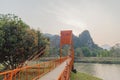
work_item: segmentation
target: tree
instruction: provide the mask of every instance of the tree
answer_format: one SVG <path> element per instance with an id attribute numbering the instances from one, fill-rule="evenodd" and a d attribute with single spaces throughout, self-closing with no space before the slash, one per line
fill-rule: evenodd
<path id="1" fill-rule="evenodd" d="M 83 57 L 84 56 L 82 51 L 81 48 L 76 48 L 75 51 L 75 56 L 79 57 Z"/>
<path id="2" fill-rule="evenodd" d="M 38 47 L 46 47 L 44 46 L 51 44 L 49 42 L 49 38 L 47 38 L 42 35 L 38 29 L 37 33 L 38 39 Z"/>
<path id="3" fill-rule="evenodd" d="M 14 69 L 15 68 L 19 65 L 25 61 L 32 55 L 36 52 L 34 51 L 38 51 L 40 47 L 44 46 L 45 48 L 47 44 L 47 39 L 42 37 L 43 36 L 39 36 L 37 31 L 36 31 L 32 29 L 19 18 L 16 16 L 12 14 L 8 14 L 6 15 L 0 14 L 0 63 L 1 63 L 6 67 L 10 69 Z M 39 34 L 41 34 L 40 31 Z"/>
<path id="4" fill-rule="evenodd" d="M 20 57 L 22 53 L 21 53 L 23 50 L 22 51 L 23 45 L 22 46 L 23 42 L 26 29 L 30 27 L 24 23 L 21 19 L 16 16 L 12 14 L 8 14 L 6 15 L 0 14 L 0 37 L 1 35 L 0 42 L 0 62 L 6 66 L 8 66 L 10 70 L 11 69 L 12 69 L 16 67 L 20 61 L 23 61 L 20 58 Z"/>
<path id="5" fill-rule="evenodd" d="M 111 48 L 110 52 L 110 56 L 115 57 L 120 57 L 120 43 L 117 44 Z"/>
<path id="6" fill-rule="evenodd" d="M 91 56 L 91 52 L 89 48 L 87 47 L 81 47 L 83 53 L 85 57 L 90 57 Z"/>

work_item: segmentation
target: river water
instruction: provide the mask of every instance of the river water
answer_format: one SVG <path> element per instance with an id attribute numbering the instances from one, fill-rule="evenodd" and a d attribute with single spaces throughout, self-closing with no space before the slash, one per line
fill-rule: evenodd
<path id="1" fill-rule="evenodd" d="M 91 63 L 75 63 L 74 66 L 75 64 L 75 69 L 77 69 L 77 71 L 78 71 L 90 74 L 100 78 L 104 80 L 120 80 L 120 64 L 105 64 Z"/>

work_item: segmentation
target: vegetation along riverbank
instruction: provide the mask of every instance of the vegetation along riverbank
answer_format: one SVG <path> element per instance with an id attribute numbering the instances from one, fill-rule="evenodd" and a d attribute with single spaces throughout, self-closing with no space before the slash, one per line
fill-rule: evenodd
<path id="1" fill-rule="evenodd" d="M 90 63 L 99 63 L 112 64 L 120 64 L 120 57 L 84 57 L 80 58 L 76 57 L 75 60 L 75 62 Z"/>
<path id="2" fill-rule="evenodd" d="M 71 72 L 71 75 L 70 80 L 102 80 L 102 79 L 95 77 L 91 75 L 79 72 L 75 73 Z"/>

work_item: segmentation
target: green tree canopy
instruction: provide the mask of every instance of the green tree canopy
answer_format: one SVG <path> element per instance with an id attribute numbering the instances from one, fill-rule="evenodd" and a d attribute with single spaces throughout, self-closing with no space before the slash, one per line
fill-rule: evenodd
<path id="1" fill-rule="evenodd" d="M 33 55 L 35 51 L 39 51 L 40 47 L 45 47 L 47 43 L 47 39 L 43 37 L 41 33 L 38 31 L 36 31 L 32 29 L 19 18 L 16 16 L 12 14 L 8 14 L 4 15 L 5 14 L 0 14 L 0 63 L 1 63 L 10 69 L 14 69 L 15 68 L 20 64 L 24 62 L 26 60 L 32 55 Z"/>
<path id="2" fill-rule="evenodd" d="M 120 43 L 117 43 L 116 45 L 111 48 L 110 52 L 110 56 L 115 57 L 120 57 Z"/>

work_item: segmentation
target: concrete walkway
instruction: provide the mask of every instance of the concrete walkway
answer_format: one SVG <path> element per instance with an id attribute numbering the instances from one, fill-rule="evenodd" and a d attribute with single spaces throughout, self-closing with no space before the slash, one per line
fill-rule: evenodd
<path id="1" fill-rule="evenodd" d="M 71 59 L 69 59 L 65 61 L 54 69 L 50 72 L 46 74 L 42 77 L 39 79 L 37 80 L 58 80 L 59 77 L 65 68 L 65 67 L 67 64 L 67 62 Z"/>

